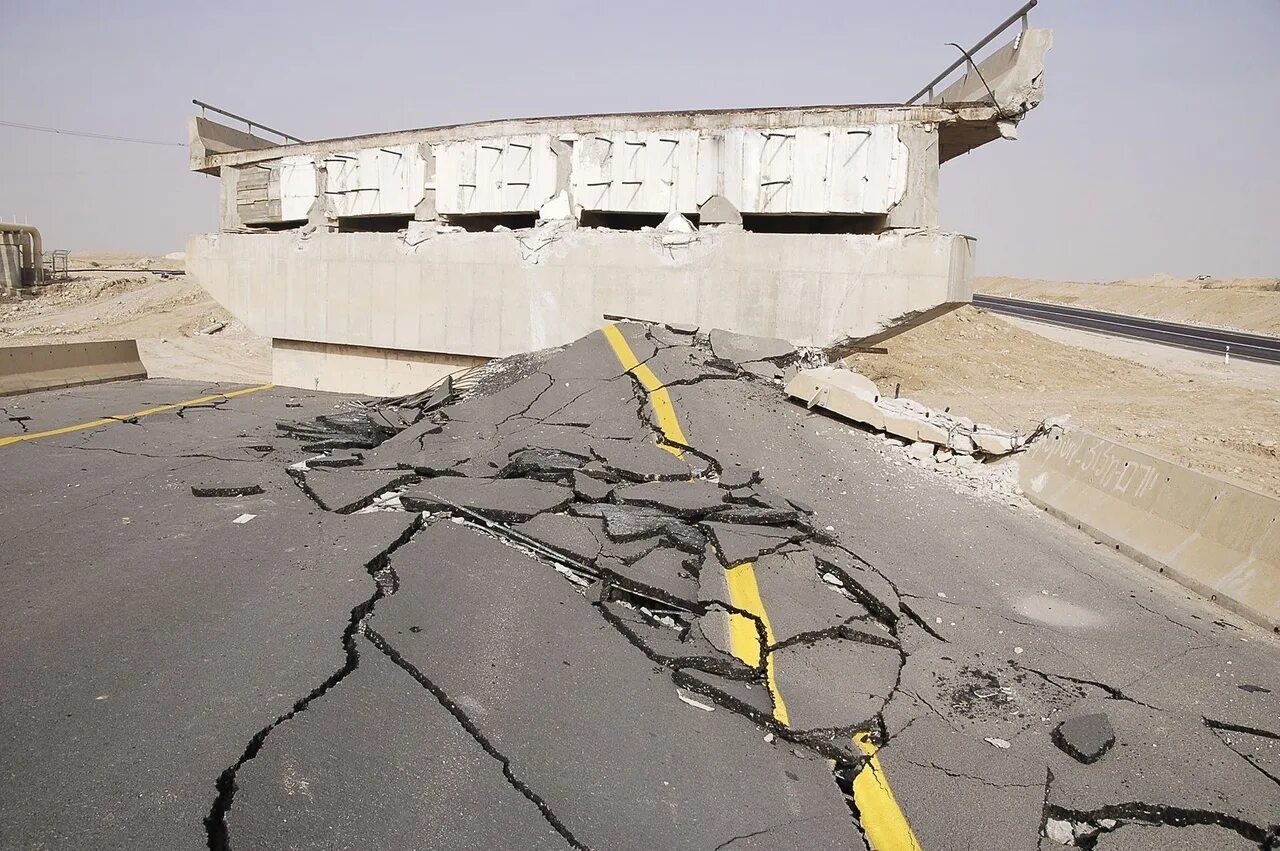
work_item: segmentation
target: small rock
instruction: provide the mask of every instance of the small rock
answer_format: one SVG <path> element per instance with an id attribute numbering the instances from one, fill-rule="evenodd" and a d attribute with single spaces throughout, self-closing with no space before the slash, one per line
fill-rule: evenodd
<path id="1" fill-rule="evenodd" d="M 1074 845 L 1075 835 L 1071 823 L 1067 821 L 1050 818 L 1046 821 L 1045 828 L 1045 833 L 1046 837 L 1061 845 Z"/>
<path id="2" fill-rule="evenodd" d="M 985 741 L 997 748 L 1004 749 L 1008 749 L 1012 746 L 1008 741 L 1000 738 L 992 737 L 986 737 Z"/>
<path id="3" fill-rule="evenodd" d="M 917 460 L 926 461 L 932 460 L 934 456 L 934 445 L 930 443 L 922 441 L 917 441 L 912 444 L 908 450 L 910 457 Z"/>

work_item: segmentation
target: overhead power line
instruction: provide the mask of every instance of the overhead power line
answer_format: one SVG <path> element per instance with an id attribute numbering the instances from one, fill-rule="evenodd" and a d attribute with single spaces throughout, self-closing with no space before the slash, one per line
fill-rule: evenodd
<path id="1" fill-rule="evenodd" d="M 180 147 L 187 147 L 182 143 L 154 140 L 57 128 L 0 120 L 0 126 L 5 126 L 28 130 L 96 139 L 141 144 Z"/>

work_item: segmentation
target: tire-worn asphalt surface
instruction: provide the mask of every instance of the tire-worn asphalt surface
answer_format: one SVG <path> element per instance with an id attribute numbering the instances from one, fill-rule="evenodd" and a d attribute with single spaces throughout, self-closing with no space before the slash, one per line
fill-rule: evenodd
<path id="1" fill-rule="evenodd" d="M 870 448 L 874 438 L 788 402 L 777 383 L 797 357 L 778 343 L 626 323 L 620 335 L 654 381 L 627 373 L 606 335 L 485 368 L 454 392 L 367 406 L 347 397 L 274 388 L 131 419 L 126 414 L 238 389 L 164 380 L 96 386 L 0 399 L 0 439 L 118 415 L 117 423 L 0 445 L 0 726 L 0 849 L 47 849 L 865 849 L 899 818 L 924 849 L 1280 848 L 1280 644 L 1275 637 L 1037 512 L 957 494 L 917 467 L 895 465 Z"/>

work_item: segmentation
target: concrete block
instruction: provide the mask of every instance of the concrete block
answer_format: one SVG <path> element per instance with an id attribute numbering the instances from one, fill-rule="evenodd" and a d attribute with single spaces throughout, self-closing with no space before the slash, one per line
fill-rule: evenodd
<path id="1" fill-rule="evenodd" d="M 1272 630 L 1280 629 L 1280 500 L 1200 473 L 1080 430 L 1055 432 L 1034 444 L 1020 461 L 1019 484 L 1029 499 L 1142 563 L 1165 572 L 1177 580 Z"/>
<path id="2" fill-rule="evenodd" d="M 148 373 L 140 360 L 135 340 L 109 341 L 28 346 L 0 347 L 0 396 L 4 396 L 51 389 L 101 383 L 120 380 L 145 379 Z"/>

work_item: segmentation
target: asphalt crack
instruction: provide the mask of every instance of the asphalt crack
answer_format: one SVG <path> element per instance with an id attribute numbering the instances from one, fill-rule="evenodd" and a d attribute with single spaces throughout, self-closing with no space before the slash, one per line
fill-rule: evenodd
<path id="1" fill-rule="evenodd" d="M 517 776 L 511 766 L 510 758 L 501 752 L 454 701 L 450 699 L 445 691 L 405 658 L 388 643 L 384 637 L 371 628 L 365 628 L 365 634 L 369 641 L 390 660 L 411 676 L 424 688 L 431 693 L 443 708 L 447 710 L 487 754 L 500 764 L 504 776 L 509 784 L 528 800 L 536 806 L 549 825 L 572 847 L 581 851 L 590 851 L 589 846 L 579 840 L 557 816 L 548 804 L 523 780 Z"/>
<path id="2" fill-rule="evenodd" d="M 295 703 L 291 708 L 254 734 L 237 760 L 220 774 L 214 783 L 217 793 L 209 812 L 204 819 L 208 848 L 212 851 L 228 851 L 232 847 L 228 829 L 227 817 L 233 805 L 238 786 L 236 780 L 239 770 L 257 756 L 273 731 L 306 710 L 312 702 L 321 697 L 341 682 L 357 668 L 360 658 L 356 637 L 365 628 L 365 622 L 372 613 L 378 601 L 394 591 L 394 578 L 389 586 L 387 580 L 391 555 L 408 542 L 425 526 L 418 516 L 405 531 L 364 566 L 376 584 L 371 596 L 354 607 L 340 639 L 346 656 L 342 666 Z"/>

